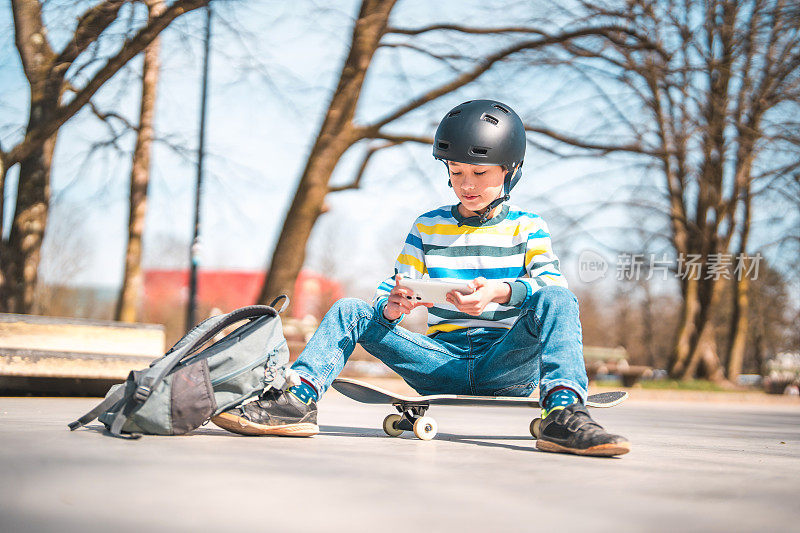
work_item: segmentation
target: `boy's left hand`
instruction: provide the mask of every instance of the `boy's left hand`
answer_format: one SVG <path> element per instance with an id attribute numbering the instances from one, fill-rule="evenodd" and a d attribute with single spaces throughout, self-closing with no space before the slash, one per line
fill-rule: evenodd
<path id="1" fill-rule="evenodd" d="M 447 301 L 452 304 L 460 311 L 473 316 L 479 316 L 489 303 L 495 301 L 499 303 L 507 303 L 510 295 L 510 286 L 506 283 L 487 279 L 480 277 L 468 282 L 474 291 L 469 294 L 464 294 L 457 291 L 450 291 L 447 296 Z"/>

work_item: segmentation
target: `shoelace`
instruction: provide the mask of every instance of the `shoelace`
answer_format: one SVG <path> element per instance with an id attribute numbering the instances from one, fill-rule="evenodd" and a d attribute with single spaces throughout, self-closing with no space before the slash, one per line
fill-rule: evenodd
<path id="1" fill-rule="evenodd" d="M 284 393 L 285 391 L 278 389 L 271 388 L 260 396 L 258 400 L 259 405 L 263 407 L 262 402 L 277 401 L 280 395 Z"/>

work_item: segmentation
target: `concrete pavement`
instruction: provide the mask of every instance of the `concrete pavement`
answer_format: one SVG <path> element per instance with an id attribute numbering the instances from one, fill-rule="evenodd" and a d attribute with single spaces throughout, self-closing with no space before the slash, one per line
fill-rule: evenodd
<path id="1" fill-rule="evenodd" d="M 615 531 L 794 531 L 800 521 L 800 405 L 702 404 L 632 400 L 616 408 L 593 412 L 608 429 L 630 437 L 634 451 L 619 459 L 586 458 L 537 452 L 527 429 L 533 413 L 523 409 L 441 407 L 428 411 L 439 423 L 439 436 L 425 443 L 408 434 L 400 438 L 387 438 L 379 427 L 391 407 L 361 405 L 332 392 L 320 402 L 322 434 L 312 439 L 238 437 L 209 425 L 186 437 L 148 437 L 132 442 L 102 436 L 99 423 L 70 434 L 65 425 L 97 403 L 94 399 L 58 398 L 0 398 L 0 532 L 57 531 L 312 531 Z"/>

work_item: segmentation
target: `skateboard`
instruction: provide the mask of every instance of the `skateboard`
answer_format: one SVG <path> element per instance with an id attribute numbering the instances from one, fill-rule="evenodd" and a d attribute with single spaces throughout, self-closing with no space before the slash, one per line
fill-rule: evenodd
<path id="1" fill-rule="evenodd" d="M 356 401 L 369 404 L 387 404 L 395 406 L 399 414 L 390 414 L 383 420 L 383 429 L 386 434 L 394 437 L 399 436 L 405 431 L 413 431 L 416 437 L 422 440 L 432 440 L 438 431 L 437 421 L 425 414 L 431 405 L 513 407 L 540 408 L 538 398 L 524 397 L 452 395 L 446 394 L 419 396 L 405 396 L 388 391 L 374 385 L 347 378 L 338 378 L 331 384 L 335 390 Z M 588 396 L 586 407 L 605 408 L 612 407 L 622 402 L 629 396 L 626 391 L 611 391 Z M 529 429 L 533 437 L 538 438 L 541 418 L 535 418 L 531 423 Z"/>

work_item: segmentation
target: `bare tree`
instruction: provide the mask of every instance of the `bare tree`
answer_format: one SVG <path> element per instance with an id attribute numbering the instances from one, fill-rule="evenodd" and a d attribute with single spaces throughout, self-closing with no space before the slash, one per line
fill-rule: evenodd
<path id="1" fill-rule="evenodd" d="M 397 0 L 362 0 L 350 40 L 350 48 L 339 75 L 339 79 L 301 176 L 298 187 L 285 220 L 258 301 L 266 302 L 277 294 L 292 294 L 296 278 L 304 262 L 306 245 L 312 229 L 324 206 L 327 193 L 359 188 L 365 167 L 375 152 L 408 142 L 430 143 L 431 139 L 425 136 L 390 133 L 390 128 L 411 112 L 476 80 L 495 66 L 517 55 L 561 44 L 601 37 L 627 43 L 631 46 L 647 47 L 646 40 L 630 32 L 626 26 L 608 17 L 600 24 L 582 22 L 558 31 L 549 31 L 531 26 L 493 28 L 468 26 L 459 24 L 438 24 L 417 28 L 390 27 L 389 19 Z M 467 68 L 458 70 L 439 85 L 400 103 L 372 123 L 359 124 L 354 119 L 366 74 L 379 47 L 409 48 L 442 62 L 451 70 L 453 57 L 413 44 L 422 35 L 439 34 L 443 32 L 455 32 L 461 35 L 506 36 L 503 46 L 472 59 Z M 359 142 L 377 140 L 382 142 L 368 147 L 358 172 L 352 183 L 338 187 L 329 186 L 330 177 L 344 153 Z"/>
<path id="2" fill-rule="evenodd" d="M 124 0 L 106 0 L 89 7 L 78 19 L 75 28 L 60 52 L 52 49 L 42 17 L 42 3 L 38 0 L 12 0 L 11 5 L 14 20 L 15 42 L 30 89 L 30 111 L 24 138 L 8 150 L 0 150 L 0 191 L 4 191 L 6 174 L 12 166 L 20 165 L 15 207 L 8 239 L 0 239 L 0 311 L 27 312 L 32 308 L 41 247 L 47 220 L 50 192 L 50 172 L 58 129 L 90 101 L 97 91 L 134 57 L 144 50 L 177 16 L 207 4 L 207 0 L 176 0 L 161 13 L 135 29 L 121 41 L 116 53 L 107 58 L 100 57 L 99 39 L 123 16 L 122 7 L 131 2 Z M 4 218 L 0 209 L 0 236 Z"/>
<path id="3" fill-rule="evenodd" d="M 115 309 L 115 320 L 133 322 L 138 320 L 141 294 L 144 286 L 142 266 L 142 242 L 147 204 L 147 193 L 150 176 L 150 165 L 153 137 L 153 127 L 159 75 L 159 66 L 160 38 L 155 38 L 145 50 L 142 67 L 142 84 L 139 123 L 135 148 L 133 155 L 130 179 L 128 238 L 125 257 L 125 266 L 123 279 Z M 166 6 L 163 0 L 145 0 L 151 20 L 163 14 Z"/>
<path id="4" fill-rule="evenodd" d="M 800 142 L 792 117 L 800 100 L 800 13 L 791 3 L 780 0 L 727 1 L 723 0 L 685 0 L 681 3 L 630 0 L 615 2 L 581 2 L 576 17 L 625 19 L 632 31 L 646 33 L 657 45 L 651 48 L 634 47 L 614 39 L 588 47 L 571 41 L 564 42 L 563 53 L 552 59 L 581 73 L 597 90 L 615 124 L 605 123 L 596 135 L 573 135 L 542 123 L 528 129 L 561 145 L 601 155 L 624 153 L 644 158 L 656 165 L 664 196 L 664 212 L 669 224 L 669 240 L 677 258 L 698 258 L 696 275 L 681 276 L 682 311 L 670 365 L 671 376 L 687 379 L 697 375 L 719 379 L 723 376 L 715 347 L 712 316 L 718 303 L 723 280 L 713 272 L 715 258 L 736 252 L 747 253 L 751 221 L 753 186 L 766 180 L 787 179 L 800 167 L 796 149 Z M 748 311 L 747 281 L 737 284 L 737 317 L 733 324 L 729 374 L 732 379 L 738 371 Z M 624 140 L 609 143 L 609 132 Z M 633 110 L 621 109 L 635 101 Z M 624 89 L 622 99 L 615 91 Z"/>

